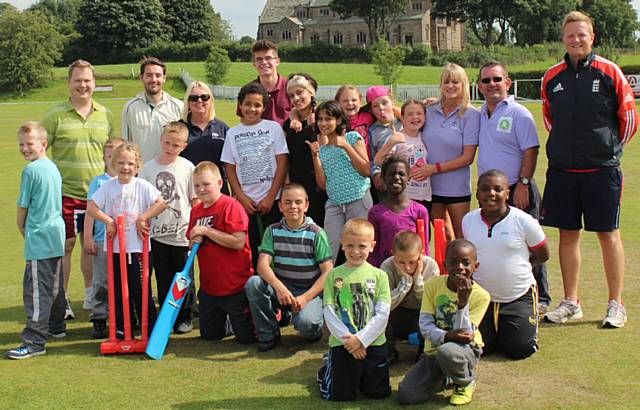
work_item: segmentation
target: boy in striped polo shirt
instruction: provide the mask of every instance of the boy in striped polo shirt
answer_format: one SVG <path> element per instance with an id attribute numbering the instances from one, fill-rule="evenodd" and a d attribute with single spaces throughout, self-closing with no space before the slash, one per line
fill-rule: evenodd
<path id="1" fill-rule="evenodd" d="M 325 232 L 309 217 L 304 216 L 309 204 L 307 192 L 300 184 L 290 184 L 283 187 L 278 206 L 284 217 L 280 222 L 270 225 L 265 231 L 259 251 L 260 253 L 257 266 L 259 276 L 253 276 L 247 282 L 245 289 L 259 339 L 258 351 L 264 352 L 273 349 L 280 340 L 279 324 L 275 313 L 276 309 L 289 310 L 293 313 L 292 321 L 295 327 L 308 342 L 318 341 L 323 336 L 323 311 L 321 295 L 326 277 L 333 267 L 331 249 Z"/>

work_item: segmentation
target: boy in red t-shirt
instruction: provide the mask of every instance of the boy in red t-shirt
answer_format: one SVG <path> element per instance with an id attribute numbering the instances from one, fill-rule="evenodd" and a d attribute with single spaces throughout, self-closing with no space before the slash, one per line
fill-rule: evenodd
<path id="1" fill-rule="evenodd" d="M 247 344 L 255 342 L 255 338 L 248 304 L 244 291 L 245 282 L 254 274 L 251 262 L 251 252 L 247 233 L 248 229 L 248 217 L 242 205 L 235 199 L 221 193 L 223 182 L 218 168 L 213 162 L 205 161 L 198 164 L 194 171 L 194 183 L 197 197 L 202 202 L 192 208 L 187 234 L 191 243 L 202 242 L 198 255 L 200 271 L 200 289 L 198 293 L 201 338 L 208 340 L 222 339 L 225 335 L 225 322 L 228 314 L 238 344 Z"/>

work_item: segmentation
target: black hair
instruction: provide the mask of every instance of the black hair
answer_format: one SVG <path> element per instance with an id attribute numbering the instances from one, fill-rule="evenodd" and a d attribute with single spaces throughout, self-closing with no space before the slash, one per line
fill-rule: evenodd
<path id="1" fill-rule="evenodd" d="M 383 179 L 386 174 L 387 170 L 389 169 L 391 165 L 397 163 L 401 163 L 405 165 L 405 168 L 409 173 L 410 167 L 406 158 L 402 156 L 396 155 L 390 155 L 385 158 L 381 166 L 381 172 L 383 177 Z"/>
<path id="2" fill-rule="evenodd" d="M 253 94 L 257 94 L 262 96 L 263 100 L 263 105 L 266 106 L 269 100 L 269 96 L 265 88 L 259 83 L 254 81 L 247 84 L 242 87 L 239 92 L 237 98 L 238 104 L 242 104 L 245 99 L 247 95 Z"/>
<path id="3" fill-rule="evenodd" d="M 482 173 L 478 178 L 478 185 L 482 179 L 490 177 L 498 177 L 504 179 L 504 180 L 508 186 L 509 184 L 509 180 L 505 173 L 500 170 L 496 169 L 491 169 Z"/>
<path id="4" fill-rule="evenodd" d="M 340 122 L 336 128 L 336 132 L 339 136 L 344 132 L 352 131 L 351 130 L 350 122 L 345 112 L 341 106 L 337 101 L 333 100 L 329 100 L 322 103 L 318 106 L 315 112 L 315 116 L 316 120 L 314 128 L 317 133 L 321 133 L 318 127 L 318 121 L 320 112 L 323 111 L 329 116 L 340 120 Z"/>
<path id="5" fill-rule="evenodd" d="M 473 243 L 465 239 L 461 238 L 458 238 L 449 242 L 447 245 L 445 255 L 449 256 L 449 253 L 460 248 L 468 248 L 473 249 L 473 250 L 476 255 L 476 259 L 477 257 L 477 249 Z"/>

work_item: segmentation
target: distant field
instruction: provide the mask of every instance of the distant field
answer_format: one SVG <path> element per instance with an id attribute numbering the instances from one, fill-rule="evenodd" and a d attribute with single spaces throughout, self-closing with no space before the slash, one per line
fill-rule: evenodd
<path id="1" fill-rule="evenodd" d="M 351 408 L 382 409 L 399 408 L 392 398 L 377 401 L 364 400 L 349 404 L 329 403 L 320 399 L 314 377 L 326 348 L 326 340 L 311 344 L 304 343 L 291 327 L 284 329 L 282 344 L 271 352 L 259 355 L 253 346 L 238 346 L 231 340 L 208 342 L 199 338 L 198 331 L 172 338 L 163 361 L 151 361 L 140 355 L 105 357 L 99 355 L 99 342 L 92 339 L 88 314 L 81 309 L 83 293 L 77 258 L 73 266 L 70 290 L 76 320 L 68 322 L 68 337 L 52 341 L 47 347 L 48 355 L 21 362 L 0 359 L 0 385 L 4 394 L 0 409 L 37 409 L 54 408 L 111 409 L 115 408 L 170 409 L 336 409 Z M 541 350 L 528 360 L 511 361 L 499 356 L 487 357 L 480 361 L 478 388 L 470 409 L 568 409 L 637 409 L 640 404 L 640 385 L 637 376 L 640 353 L 638 346 L 640 315 L 640 278 L 634 264 L 640 257 L 640 166 L 639 141 L 632 141 L 624 155 L 625 187 L 622 210 L 622 229 L 627 251 L 625 300 L 629 315 L 627 326 L 620 330 L 602 330 L 597 326 L 605 311 L 606 287 L 595 235 L 584 233 L 581 295 L 585 318 L 564 326 L 542 325 L 540 331 Z M 0 353 L 17 345 L 25 317 L 22 300 L 23 242 L 15 226 L 15 210 L 20 172 L 25 163 L 18 153 L 15 130 L 25 120 L 39 120 L 50 104 L 25 104 L 0 105 L 0 197 L 4 198 L 0 203 L 0 259 L 3 263 L 0 276 Z M 552 252 L 548 267 L 552 295 L 557 302 L 563 296 L 557 254 L 558 236 L 554 229 L 546 229 Z M 545 132 L 542 125 L 540 103 L 525 104 L 534 114 L 543 145 L 535 174 L 539 184 L 543 188 L 546 163 L 544 151 Z M 414 348 L 400 342 L 402 362 L 391 369 L 391 383 L 394 390 L 413 362 Z M 237 124 L 234 102 L 218 101 L 216 105 L 218 116 L 230 125 Z M 113 111 L 117 131 L 124 100 L 98 99 Z M 440 394 L 419 409 L 441 409 L 447 406 L 447 396 Z M 132 81 L 131 96 L 140 90 L 140 84 Z M 66 90 L 59 89 L 58 101 L 66 97 Z"/>

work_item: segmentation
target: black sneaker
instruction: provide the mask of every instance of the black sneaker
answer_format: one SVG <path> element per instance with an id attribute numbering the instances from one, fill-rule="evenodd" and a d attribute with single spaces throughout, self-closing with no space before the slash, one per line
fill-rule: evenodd
<path id="1" fill-rule="evenodd" d="M 258 344 L 257 348 L 258 352 L 266 352 L 275 348 L 280 341 L 280 335 L 279 335 L 274 338 L 270 340 L 265 342 L 259 341 Z"/>
<path id="2" fill-rule="evenodd" d="M 105 320 L 96 320 L 94 321 L 93 322 L 93 328 L 92 335 L 94 339 L 106 339 L 108 336 L 108 328 Z"/>
<path id="3" fill-rule="evenodd" d="M 387 364 L 389 367 L 398 363 L 399 361 L 399 351 L 396 349 L 392 349 L 389 353 L 387 361 Z"/>
<path id="4" fill-rule="evenodd" d="M 278 320 L 279 327 L 282 328 L 287 327 L 290 323 L 292 319 L 292 312 L 289 310 L 280 310 L 280 316 Z"/>

